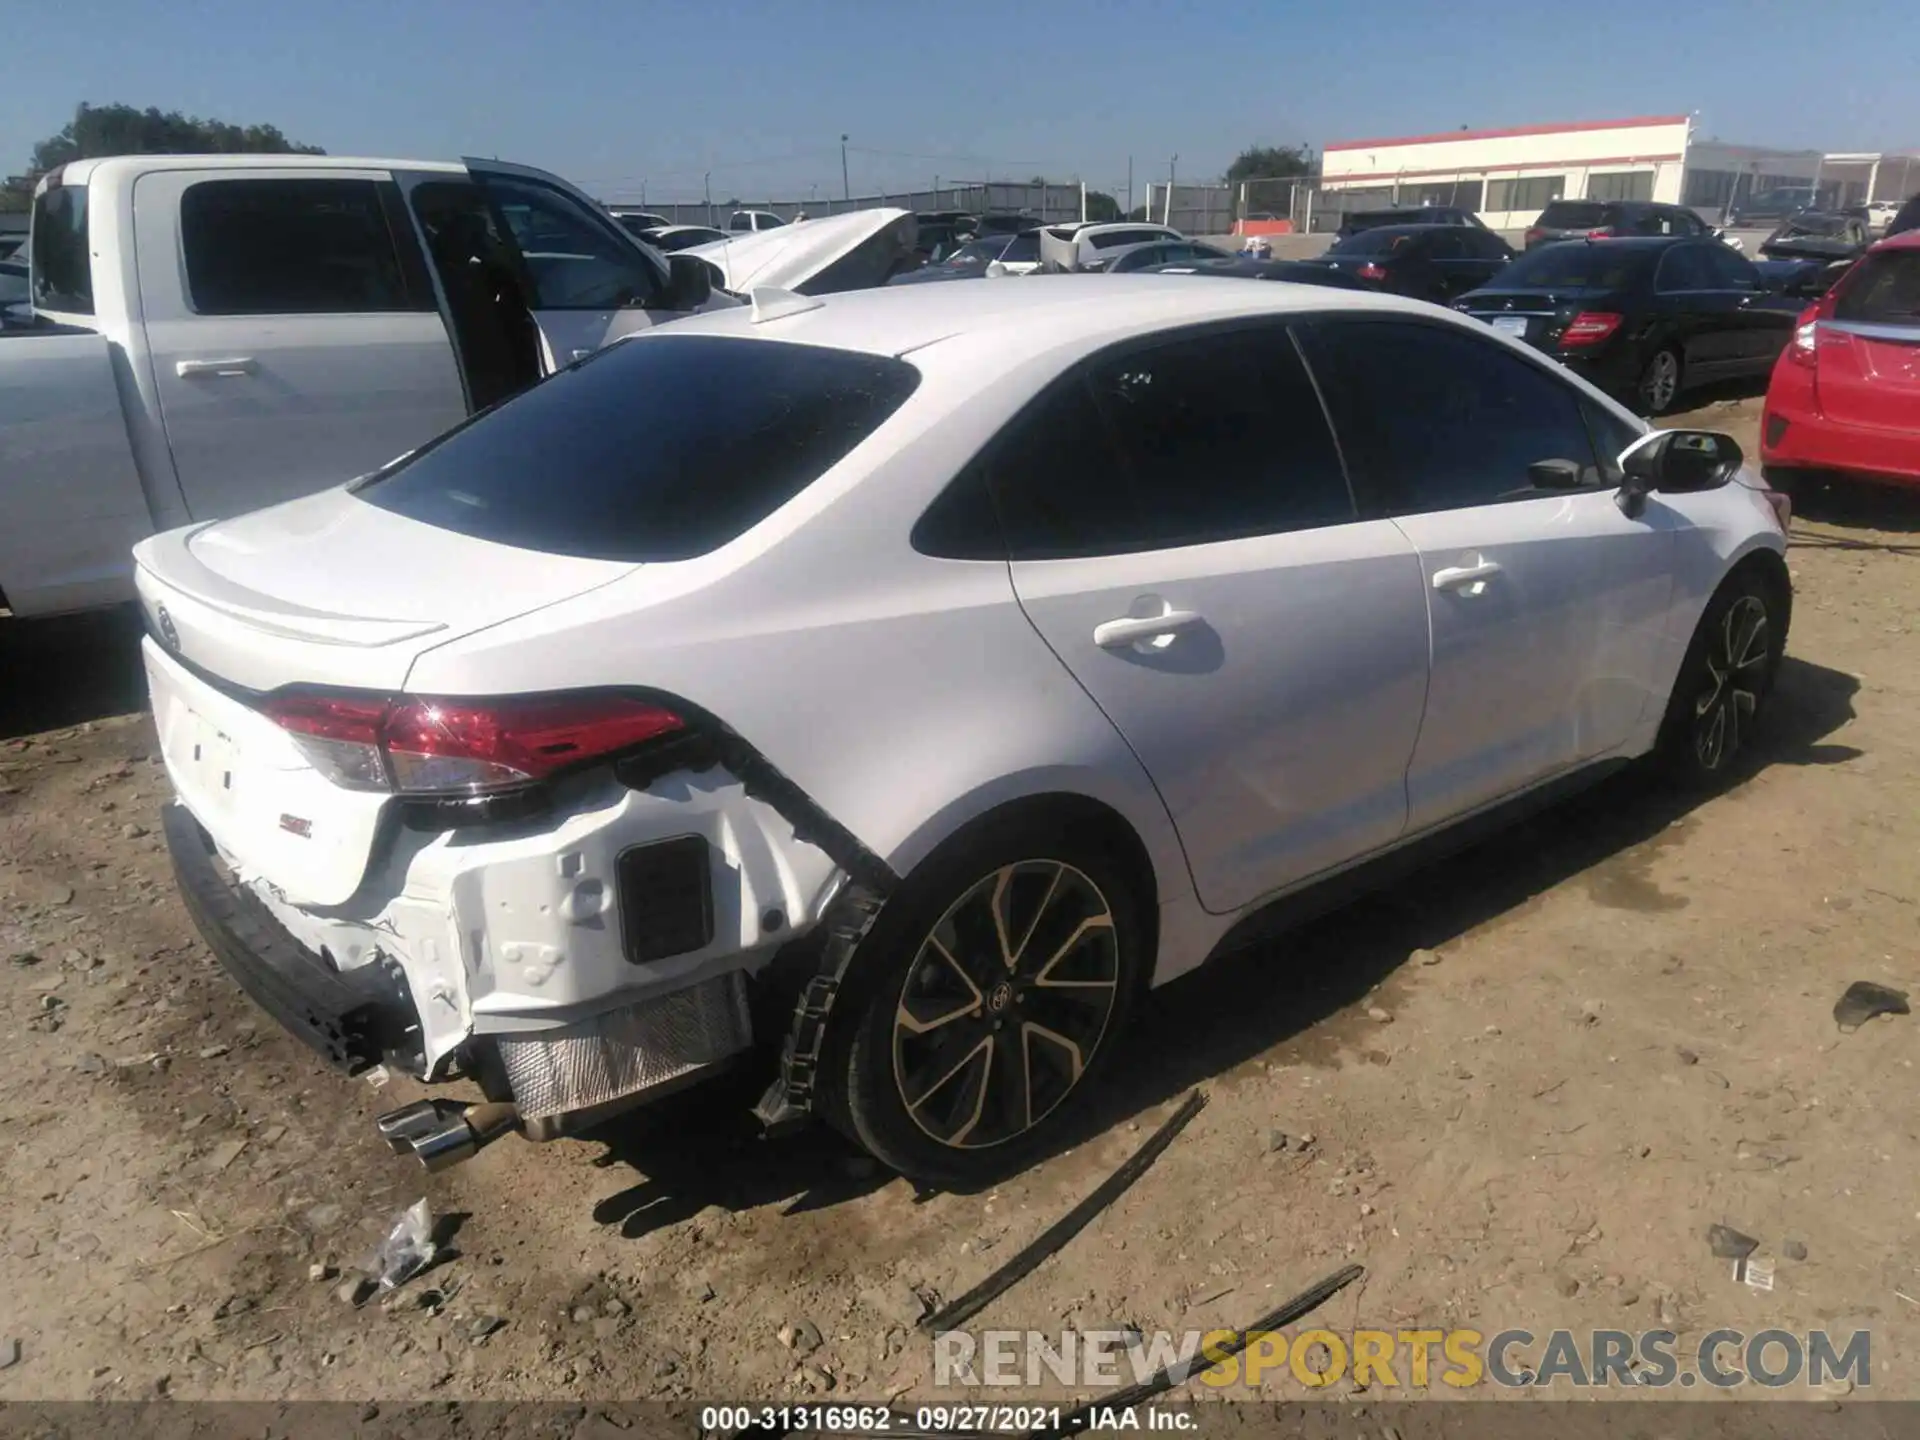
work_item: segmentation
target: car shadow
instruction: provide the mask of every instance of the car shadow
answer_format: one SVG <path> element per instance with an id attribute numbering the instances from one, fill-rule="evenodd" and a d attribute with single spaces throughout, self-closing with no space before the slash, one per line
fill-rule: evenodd
<path id="1" fill-rule="evenodd" d="M 147 703 L 145 677 L 140 658 L 141 623 L 137 609 L 128 607 L 41 619 L 0 618 L 0 741 L 146 709 Z"/>
<path id="2" fill-rule="evenodd" d="M 1920 488 L 1873 484 L 1837 476 L 1806 476 L 1794 483 L 1793 496 L 1793 521 L 1867 531 L 1908 535 L 1920 534 Z M 1920 553 L 1920 546 L 1887 542 L 1859 536 L 1837 536 L 1794 528 L 1791 538 L 1795 547 L 1873 550 L 1907 554 Z"/>
<path id="3" fill-rule="evenodd" d="M 1213 1083 L 1356 1003 L 1419 949 L 1437 949 L 1545 891 L 1657 835 L 1708 797 L 1675 789 L 1636 766 L 1445 860 L 1273 940 L 1216 958 L 1202 969 L 1154 991 L 1123 1042 L 1125 1054 L 1076 1122 L 1062 1131 L 1046 1158 L 1071 1149 L 1196 1087 Z M 746 1069 L 667 1098 L 584 1136 L 605 1147 L 595 1164 L 636 1173 L 635 1183 L 595 1204 L 594 1220 L 632 1239 L 690 1219 L 709 1205 L 737 1211 L 784 1203 L 786 1214 L 829 1207 L 870 1194 L 892 1178 L 824 1124 L 784 1138 L 764 1138 L 750 1111 L 768 1072 Z M 1728 789 L 1772 765 L 1844 765 L 1862 752 L 1827 739 L 1852 718 L 1856 678 L 1789 655 L 1783 663 L 1764 728 Z"/>

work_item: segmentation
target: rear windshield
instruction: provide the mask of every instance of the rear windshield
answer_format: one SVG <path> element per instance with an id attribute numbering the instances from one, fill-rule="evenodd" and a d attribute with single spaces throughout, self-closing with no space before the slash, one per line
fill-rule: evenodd
<path id="1" fill-rule="evenodd" d="M 35 198 L 31 226 L 31 260 L 33 303 L 37 308 L 49 311 L 90 315 L 95 312 L 92 292 L 86 186 L 56 185 L 43 192 Z"/>
<path id="2" fill-rule="evenodd" d="M 1039 237 L 1037 232 L 1029 232 L 1014 237 L 998 258 L 1004 263 L 1021 263 L 1039 260 Z"/>
<path id="3" fill-rule="evenodd" d="M 1614 242 L 1584 243 L 1573 240 L 1528 251 L 1515 259 L 1485 288 L 1505 290 L 1549 288 L 1602 290 L 1624 288 L 1662 251 Z"/>
<path id="4" fill-rule="evenodd" d="M 708 553 L 743 533 L 827 472 L 903 404 L 918 383 L 918 370 L 893 358 L 784 342 L 672 335 L 617 343 L 472 420 L 362 485 L 356 493 L 378 507 L 437 527 L 516 547 L 578 557 L 633 562 L 681 560 Z"/>
<path id="5" fill-rule="evenodd" d="M 1542 212 L 1535 224 L 1541 228 L 1568 229 L 1583 229 L 1596 227 L 1606 222 L 1606 207 L 1600 203 L 1569 201 L 1556 201 L 1550 203 Z"/>
<path id="6" fill-rule="evenodd" d="M 1368 230 L 1337 241 L 1327 252 L 1345 255 L 1366 254 L 1386 254 L 1405 248 L 1423 232 L 1406 228 L 1382 227 Z"/>
<path id="7" fill-rule="evenodd" d="M 1853 270 L 1835 297 L 1835 318 L 1842 321 L 1920 324 L 1920 251 L 1902 249 L 1869 254 Z"/>

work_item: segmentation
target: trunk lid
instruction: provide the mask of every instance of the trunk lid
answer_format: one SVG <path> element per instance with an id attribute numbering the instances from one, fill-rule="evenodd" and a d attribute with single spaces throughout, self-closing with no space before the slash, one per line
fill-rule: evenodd
<path id="1" fill-rule="evenodd" d="M 393 514 L 338 488 L 230 520 L 168 532 L 136 546 L 137 583 L 151 638 L 143 646 L 156 729 L 174 790 L 244 879 L 262 878 L 296 904 L 339 905 L 360 885 L 389 795 L 341 788 L 319 773 L 287 734 L 254 707 L 255 694 L 292 684 L 397 692 L 422 650 L 597 587 L 632 571 L 632 564 L 513 549 Z"/>
<path id="2" fill-rule="evenodd" d="M 1859 263 L 1835 293 L 1832 317 L 1817 323 L 1817 382 L 1820 409 L 1831 419 L 1858 427 L 1920 433 L 1920 246 L 1873 252 Z"/>
<path id="3" fill-rule="evenodd" d="M 1545 350 L 1554 351 L 1568 324 L 1580 313 L 1595 311 L 1620 313 L 1619 297 L 1612 291 L 1571 288 L 1531 290 L 1483 290 L 1470 293 L 1455 304 L 1457 309 L 1501 332 Z"/>
<path id="4" fill-rule="evenodd" d="M 688 248 L 684 253 L 700 257 L 720 271 L 726 289 L 742 294 L 754 287 L 771 287 L 812 295 L 881 285 L 904 268 L 914 246 L 917 227 L 912 213 L 898 208 L 876 208 L 790 224 Z"/>
<path id="5" fill-rule="evenodd" d="M 262 692 L 295 682 L 397 690 L 421 650 L 607 584 L 632 570 L 631 562 L 580 558 L 512 547 L 417 521 L 367 503 L 342 486 L 225 521 L 166 532 L 135 547 L 138 587 L 150 631 L 176 656 L 240 689 Z"/>

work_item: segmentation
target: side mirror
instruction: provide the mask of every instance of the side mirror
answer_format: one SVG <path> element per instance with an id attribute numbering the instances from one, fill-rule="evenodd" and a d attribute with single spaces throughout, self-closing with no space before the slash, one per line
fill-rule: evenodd
<path id="1" fill-rule="evenodd" d="M 676 311 L 695 311 L 705 304 L 713 293 L 712 270 L 707 261 L 693 255 L 677 252 L 666 255 L 669 266 L 669 281 L 660 302 L 661 308 Z"/>
<path id="2" fill-rule="evenodd" d="M 1646 496 L 1654 492 L 1685 493 L 1716 489 L 1730 481 L 1745 461 L 1741 447 L 1729 436 L 1714 432 L 1677 430 L 1656 432 L 1635 443 L 1621 458 L 1623 477 L 1616 499 L 1624 514 L 1636 519 L 1644 510 Z"/>

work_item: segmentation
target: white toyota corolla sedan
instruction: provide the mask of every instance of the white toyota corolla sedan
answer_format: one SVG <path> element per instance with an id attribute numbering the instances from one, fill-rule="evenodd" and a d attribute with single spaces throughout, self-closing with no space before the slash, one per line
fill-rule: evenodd
<path id="1" fill-rule="evenodd" d="M 622 342 L 347 487 L 143 542 L 137 552 L 154 714 L 175 792 L 165 825 L 186 902 L 223 964 L 266 1011 L 350 1073 L 382 1062 L 462 1089 L 382 1117 L 388 1141 L 438 1167 L 508 1130 L 550 1139 L 753 1055 L 767 1066 L 770 1125 L 822 1114 L 889 1164 L 928 1183 L 968 1184 L 1032 1159 L 1123 1047 L 1122 1024 L 1147 989 L 1197 967 L 1240 919 L 1280 898 L 1339 889 L 1649 752 L 1684 779 L 1722 776 L 1764 704 L 1788 631 L 1787 503 L 1752 479 L 1730 439 L 1646 427 L 1569 373 L 1467 319 L 1391 297 L 1295 286 L 1058 277 L 1011 286 L 915 286 L 811 298 L 762 289 L 749 306 Z"/>

